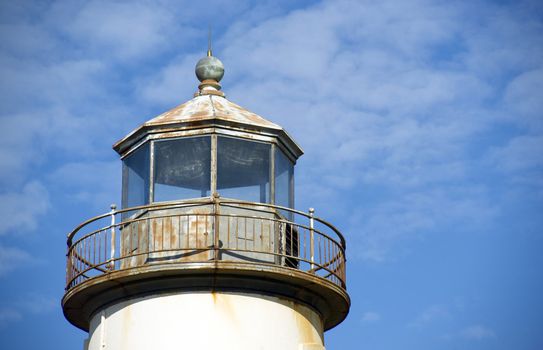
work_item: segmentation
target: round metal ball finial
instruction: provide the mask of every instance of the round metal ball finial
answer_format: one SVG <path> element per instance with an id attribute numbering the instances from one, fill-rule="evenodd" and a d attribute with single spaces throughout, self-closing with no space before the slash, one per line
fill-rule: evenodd
<path id="1" fill-rule="evenodd" d="M 224 74 L 224 67 L 222 62 L 217 58 L 213 56 L 208 56 L 201 59 L 197 62 L 195 70 L 197 78 L 201 83 L 205 80 L 214 80 L 218 82 L 221 80 Z"/>

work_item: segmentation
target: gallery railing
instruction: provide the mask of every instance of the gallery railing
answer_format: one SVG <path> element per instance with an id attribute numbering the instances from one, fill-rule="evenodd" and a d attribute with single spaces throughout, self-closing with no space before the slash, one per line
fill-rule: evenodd
<path id="1" fill-rule="evenodd" d="M 236 201 L 213 197 L 198 200 L 161 203 L 119 210 L 113 206 L 110 212 L 85 221 L 68 235 L 67 272 L 66 291 L 92 278 L 118 271 L 148 266 L 155 264 L 176 264 L 205 263 L 216 261 L 256 265 L 271 265 L 276 268 L 295 269 L 328 280 L 345 289 L 345 241 L 341 233 L 332 225 L 314 215 L 313 208 L 307 213 L 283 207 L 259 203 Z"/>

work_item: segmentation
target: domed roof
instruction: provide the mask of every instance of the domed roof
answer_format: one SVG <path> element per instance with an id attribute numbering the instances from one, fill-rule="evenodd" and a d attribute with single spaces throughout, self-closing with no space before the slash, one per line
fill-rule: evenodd
<path id="1" fill-rule="evenodd" d="M 172 124 L 201 121 L 205 120 L 216 119 L 259 127 L 281 130 L 280 126 L 267 120 L 260 116 L 228 100 L 224 97 L 208 94 L 202 94 L 144 123 L 145 126 Z"/>

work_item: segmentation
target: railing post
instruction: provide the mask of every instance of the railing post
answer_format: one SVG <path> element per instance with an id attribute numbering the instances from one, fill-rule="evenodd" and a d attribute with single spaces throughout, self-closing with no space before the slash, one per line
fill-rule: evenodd
<path id="1" fill-rule="evenodd" d="M 110 214 L 111 220 L 110 232 L 111 238 L 111 246 L 109 268 L 110 270 L 114 270 L 115 264 L 115 255 L 116 229 L 115 224 L 116 226 L 116 217 L 115 217 L 117 205 L 115 204 L 111 204 L 110 208 L 111 208 Z"/>
<path id="2" fill-rule="evenodd" d="M 309 208 L 309 217 L 310 237 L 310 259 L 311 263 L 310 268 L 310 272 L 312 273 L 316 272 L 314 270 L 315 265 L 314 264 L 314 212 L 314 208 Z"/>

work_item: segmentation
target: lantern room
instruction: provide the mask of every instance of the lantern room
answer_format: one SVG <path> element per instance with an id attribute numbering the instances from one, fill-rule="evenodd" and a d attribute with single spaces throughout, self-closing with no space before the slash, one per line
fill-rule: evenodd
<path id="1" fill-rule="evenodd" d="M 221 91 L 219 82 L 222 77 L 222 63 L 212 55 L 198 61 L 196 72 L 201 84 L 193 99 L 145 123 L 113 146 L 123 159 L 122 207 L 127 208 L 147 205 L 152 203 L 196 199 L 218 194 L 222 198 L 228 198 L 251 202 L 265 203 L 294 208 L 294 165 L 303 152 L 287 133 L 279 126 L 227 100 Z"/>

